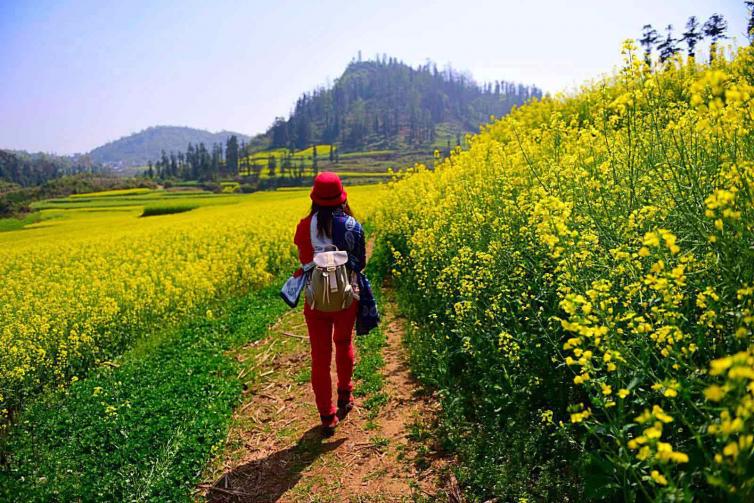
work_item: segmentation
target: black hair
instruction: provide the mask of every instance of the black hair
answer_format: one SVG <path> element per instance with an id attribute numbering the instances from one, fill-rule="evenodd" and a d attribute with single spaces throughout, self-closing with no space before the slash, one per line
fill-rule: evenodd
<path id="1" fill-rule="evenodd" d="M 310 216 L 317 215 L 317 230 L 318 236 L 325 236 L 328 238 L 332 238 L 332 222 L 333 214 L 339 211 L 341 211 L 350 216 L 354 216 L 349 206 L 347 200 L 343 203 L 335 206 L 322 206 L 313 202 L 310 211 Z"/>

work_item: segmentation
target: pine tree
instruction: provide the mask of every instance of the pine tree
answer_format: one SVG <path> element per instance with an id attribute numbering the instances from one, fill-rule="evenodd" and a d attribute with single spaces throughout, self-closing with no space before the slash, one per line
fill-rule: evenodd
<path id="1" fill-rule="evenodd" d="M 667 61 L 675 55 L 679 50 L 677 46 L 677 41 L 672 35 L 672 25 L 668 25 L 666 28 L 666 37 L 659 43 L 657 47 L 659 52 L 659 57 L 661 64 Z"/>
<path id="2" fill-rule="evenodd" d="M 645 61 L 649 67 L 651 65 L 651 56 L 652 50 L 654 46 L 657 42 L 659 38 L 658 32 L 649 24 L 648 24 L 643 27 L 642 37 L 639 41 L 645 51 Z"/>
<path id="3" fill-rule="evenodd" d="M 183 179 L 187 179 L 186 167 L 185 162 L 185 154 L 182 152 L 178 152 L 177 156 L 178 160 L 178 164 L 179 178 Z"/>
<path id="4" fill-rule="evenodd" d="M 728 27 L 727 22 L 723 16 L 718 13 L 714 14 L 704 23 L 703 28 L 704 35 L 711 39 L 710 52 L 710 62 L 713 61 L 717 51 L 717 46 L 719 41 L 728 37 L 725 34 Z"/>
<path id="5" fill-rule="evenodd" d="M 288 129 L 289 131 L 288 121 L 281 117 L 276 117 L 272 127 L 272 148 L 280 148 L 287 147 L 290 141 Z"/>
<path id="6" fill-rule="evenodd" d="M 196 160 L 196 151 L 194 146 L 190 142 L 187 147 L 186 158 L 186 172 L 184 176 L 187 179 L 195 180 L 198 178 L 198 174 Z"/>
<path id="7" fill-rule="evenodd" d="M 212 147 L 211 162 L 211 170 L 214 176 L 218 176 L 222 179 L 227 173 L 227 165 L 224 166 L 222 160 L 223 152 L 223 148 L 221 143 L 214 143 Z"/>
<path id="8" fill-rule="evenodd" d="M 282 162 L 280 171 L 282 176 L 288 175 L 290 177 L 292 173 L 291 172 L 292 165 L 291 162 L 291 157 L 290 152 L 285 152 Z"/>
<path id="9" fill-rule="evenodd" d="M 197 179 L 201 181 L 206 181 L 212 178 L 210 170 L 211 164 L 211 157 L 208 152 L 206 146 L 200 142 L 198 146 L 196 151 L 197 157 Z"/>
<path id="10" fill-rule="evenodd" d="M 682 40 L 687 44 L 687 53 L 689 58 L 695 58 L 695 48 L 698 43 L 703 37 L 702 33 L 700 31 L 700 27 L 696 16 L 692 16 L 687 20 L 686 29 L 682 36 Z"/>
<path id="11" fill-rule="evenodd" d="M 172 177 L 173 175 L 170 171 L 170 165 L 169 160 L 167 154 L 164 149 L 161 152 L 161 158 L 160 162 L 163 173 L 168 177 Z"/>
<path id="12" fill-rule="evenodd" d="M 745 4 L 749 9 L 749 18 L 747 26 L 747 34 L 751 45 L 754 45 L 754 0 L 746 0 Z"/>
<path id="13" fill-rule="evenodd" d="M 237 136 L 233 135 L 227 140 L 226 149 L 226 168 L 227 172 L 233 176 L 237 175 L 239 166 L 238 164 L 239 158 L 239 152 L 238 141 Z"/>
<path id="14" fill-rule="evenodd" d="M 257 182 L 258 182 L 261 177 L 261 173 L 263 168 L 263 165 L 259 164 L 257 164 L 254 160 L 251 165 L 251 170 L 250 168 L 252 179 Z"/>

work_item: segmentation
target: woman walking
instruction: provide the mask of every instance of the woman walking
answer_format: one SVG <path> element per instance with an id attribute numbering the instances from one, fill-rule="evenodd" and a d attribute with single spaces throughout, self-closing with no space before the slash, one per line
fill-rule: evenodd
<path id="1" fill-rule="evenodd" d="M 315 179 L 310 196 L 312 203 L 309 215 L 298 223 L 294 239 L 302 266 L 293 276 L 299 276 L 307 271 L 312 276 L 308 279 L 307 296 L 304 312 L 311 348 L 311 381 L 325 436 L 330 436 L 339 422 L 354 407 L 352 378 L 354 363 L 353 329 L 355 324 L 357 334 L 365 334 L 377 325 L 379 318 L 369 282 L 362 272 L 366 261 L 365 239 L 363 229 L 353 216 L 347 201 L 347 195 L 337 174 L 323 171 Z M 335 357 L 337 372 L 337 409 L 333 404 L 330 371 L 333 342 L 335 346 Z M 339 259 L 343 262 L 341 275 L 337 269 Z M 335 298 L 339 304 L 332 305 Z"/>

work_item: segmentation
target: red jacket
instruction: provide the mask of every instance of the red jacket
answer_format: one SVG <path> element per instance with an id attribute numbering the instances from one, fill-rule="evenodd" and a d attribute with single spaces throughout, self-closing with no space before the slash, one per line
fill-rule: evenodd
<path id="1" fill-rule="evenodd" d="M 312 216 L 307 216 L 301 220 L 297 226 L 294 238 L 294 243 L 298 247 L 299 259 L 302 265 L 312 262 L 314 253 L 311 241 L 310 227 Z M 297 277 L 303 274 L 303 270 L 301 267 L 294 273 L 294 277 Z"/>

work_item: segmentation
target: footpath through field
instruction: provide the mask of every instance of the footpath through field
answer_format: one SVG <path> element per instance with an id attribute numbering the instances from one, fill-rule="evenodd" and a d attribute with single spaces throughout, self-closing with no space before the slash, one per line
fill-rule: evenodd
<path id="1" fill-rule="evenodd" d="M 362 387 L 354 409 L 338 427 L 334 436 L 326 439 L 322 437 L 309 379 L 309 347 L 303 315 L 300 309 L 283 315 L 263 339 L 248 345 L 234 355 L 242 366 L 241 375 L 255 375 L 245 392 L 243 403 L 236 411 L 225 447 L 205 473 L 205 483 L 198 485 L 197 496 L 214 502 L 437 501 L 460 501 L 460 494 L 449 473 L 448 462 L 436 454 L 422 432 L 434 415 L 435 401 L 423 394 L 409 373 L 401 343 L 403 320 L 397 315 L 391 289 L 384 289 L 382 298 L 383 320 L 381 333 L 357 339 L 356 387 Z"/>

